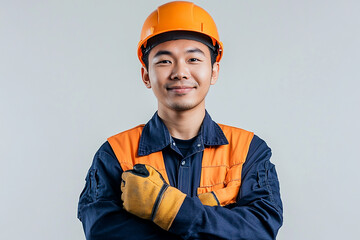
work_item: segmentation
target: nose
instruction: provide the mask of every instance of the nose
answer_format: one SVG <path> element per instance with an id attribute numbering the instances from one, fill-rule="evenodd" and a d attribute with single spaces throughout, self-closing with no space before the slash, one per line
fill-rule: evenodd
<path id="1" fill-rule="evenodd" d="M 189 69 L 187 68 L 186 63 L 179 62 L 175 64 L 172 72 L 171 77 L 172 80 L 176 80 L 189 79 L 190 73 L 189 74 Z"/>

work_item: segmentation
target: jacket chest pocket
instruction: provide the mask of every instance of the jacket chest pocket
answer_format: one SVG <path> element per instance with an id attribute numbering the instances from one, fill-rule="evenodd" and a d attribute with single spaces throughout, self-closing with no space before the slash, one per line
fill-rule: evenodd
<path id="1" fill-rule="evenodd" d="M 226 177 L 228 169 L 228 167 L 224 165 L 219 165 L 221 166 L 208 166 L 202 167 L 201 175 L 200 184 L 199 188 L 197 189 L 197 193 L 200 194 L 218 190 L 226 187 Z"/>

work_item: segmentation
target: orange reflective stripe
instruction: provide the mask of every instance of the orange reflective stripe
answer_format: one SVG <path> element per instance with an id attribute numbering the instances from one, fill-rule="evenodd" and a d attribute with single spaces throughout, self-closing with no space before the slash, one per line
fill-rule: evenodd
<path id="1" fill-rule="evenodd" d="M 228 145 L 205 147 L 203 154 L 200 184 L 197 193 L 200 194 L 212 191 L 216 196 L 221 206 L 224 206 L 235 202 L 241 185 L 241 180 L 242 166 L 246 159 L 251 141 L 254 135 L 253 133 L 237 128 L 219 124 L 225 135 L 229 143 Z M 121 166 L 124 171 L 132 169 L 134 165 L 139 163 L 143 164 L 147 164 L 152 166 L 161 173 L 167 183 L 170 184 L 167 175 L 163 158 L 162 151 L 157 152 L 144 156 L 137 155 L 140 138 L 144 125 L 140 125 L 136 127 L 108 138 L 110 144 Z"/>
<path id="2" fill-rule="evenodd" d="M 133 169 L 134 164 L 147 164 L 152 166 L 161 173 L 167 183 L 169 184 L 168 176 L 167 176 L 163 159 L 162 151 L 152 153 L 152 154 L 144 156 L 137 156 L 140 138 L 144 125 L 140 125 L 136 127 L 108 138 L 108 142 L 109 142 L 112 148 L 123 171 Z"/>
<path id="3" fill-rule="evenodd" d="M 227 205 L 236 202 L 236 198 L 240 189 L 241 181 L 242 166 L 246 159 L 250 144 L 254 134 L 245 130 L 237 128 L 219 124 L 223 131 L 229 143 L 228 145 L 205 148 L 202 161 L 202 171 L 201 175 L 200 186 L 198 189 L 198 194 L 209 192 L 213 191 L 219 201 L 221 206 Z"/>

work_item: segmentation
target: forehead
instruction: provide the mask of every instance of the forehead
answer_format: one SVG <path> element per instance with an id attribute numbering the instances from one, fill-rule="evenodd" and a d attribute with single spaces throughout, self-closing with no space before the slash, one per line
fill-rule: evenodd
<path id="1" fill-rule="evenodd" d="M 201 50 L 201 52 L 203 52 L 205 56 L 210 57 L 210 51 L 208 47 L 204 44 L 200 42 L 193 40 L 181 39 L 177 39 L 179 40 L 174 40 L 168 41 L 161 43 L 156 46 L 150 51 L 149 58 L 151 58 L 155 56 L 157 52 L 161 51 L 165 51 L 169 52 L 174 55 L 181 54 L 186 54 L 192 52 L 197 49 Z"/>

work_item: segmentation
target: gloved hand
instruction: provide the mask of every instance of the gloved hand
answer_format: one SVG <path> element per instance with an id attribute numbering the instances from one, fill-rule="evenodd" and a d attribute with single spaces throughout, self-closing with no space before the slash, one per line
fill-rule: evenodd
<path id="1" fill-rule="evenodd" d="M 169 230 L 169 229 L 179 210 L 186 196 L 186 195 L 179 190 L 168 185 L 160 173 L 151 166 L 142 164 L 136 164 L 132 170 L 125 171 L 122 175 L 121 189 L 122 193 L 121 198 L 123 202 L 123 206 L 125 210 L 141 218 L 151 220 L 165 230 Z"/>

